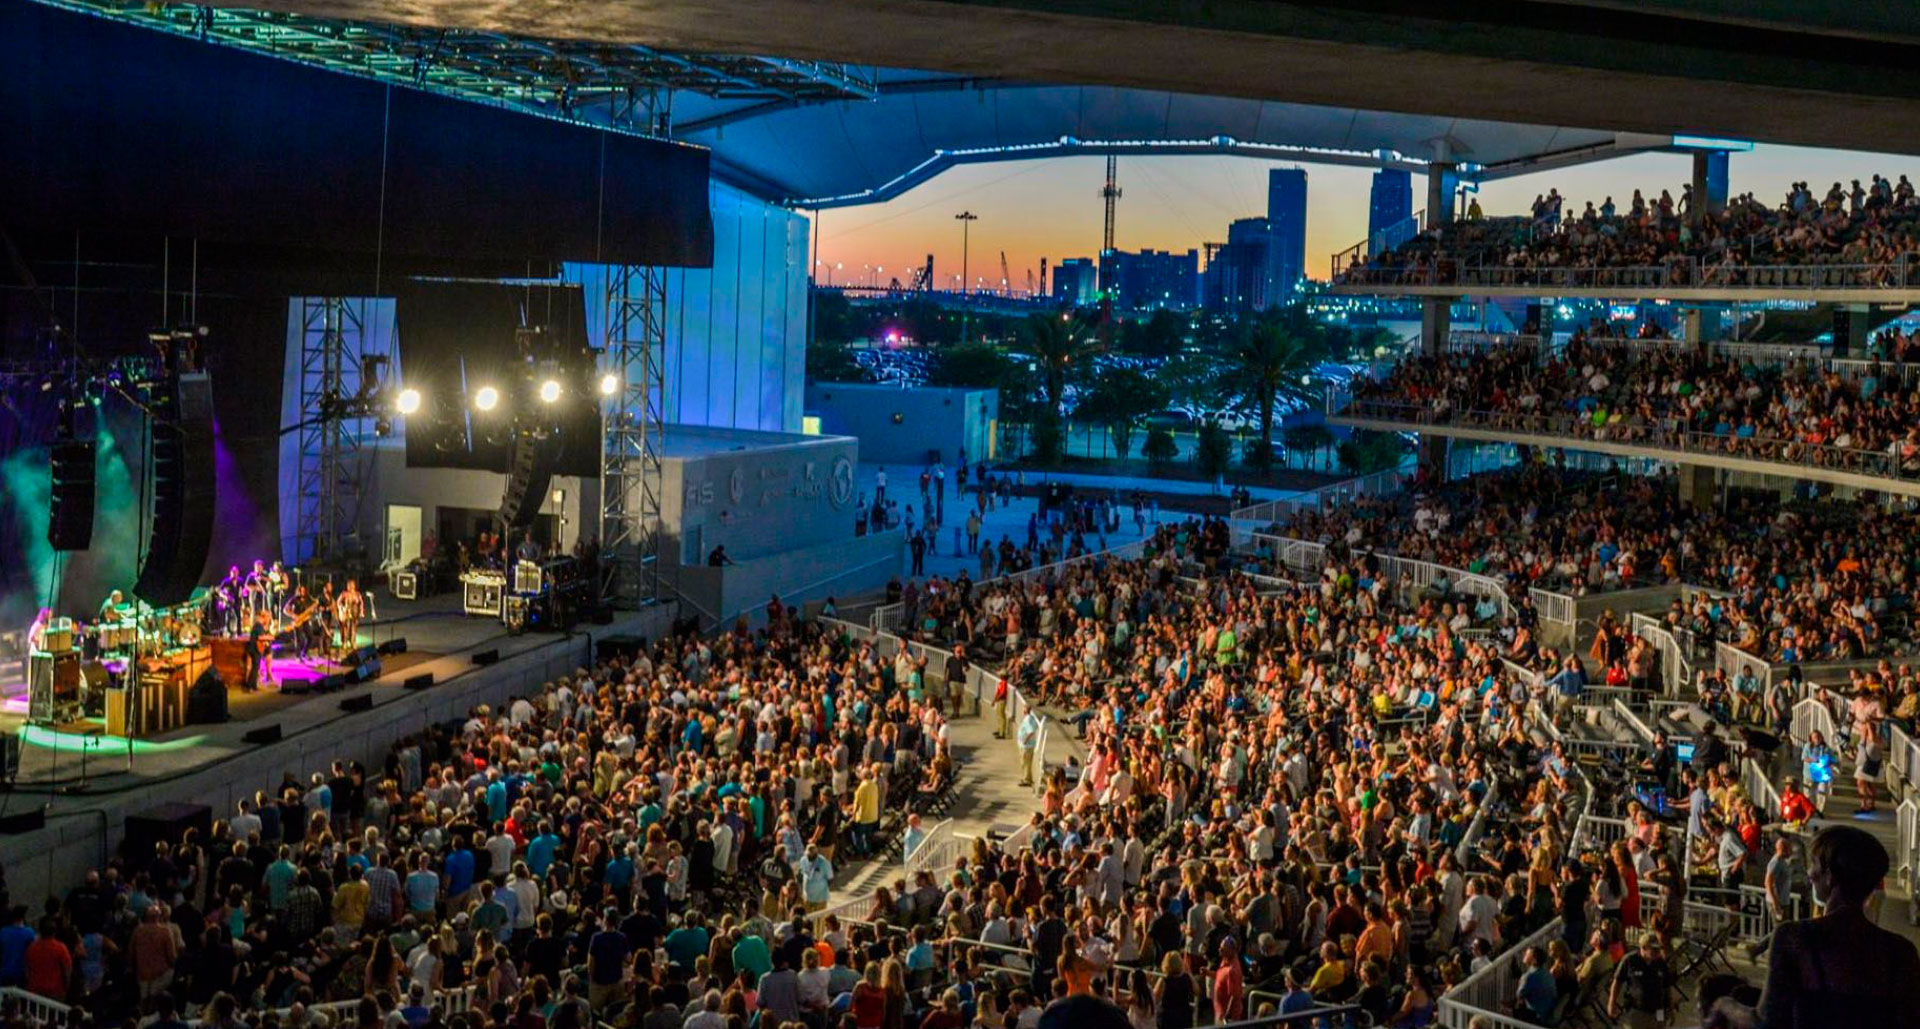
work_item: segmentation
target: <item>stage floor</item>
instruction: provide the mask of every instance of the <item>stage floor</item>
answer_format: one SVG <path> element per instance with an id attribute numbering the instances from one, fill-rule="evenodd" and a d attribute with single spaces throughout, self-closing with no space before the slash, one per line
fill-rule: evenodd
<path id="1" fill-rule="evenodd" d="M 247 731 L 277 721 L 286 735 L 341 716 L 340 699 L 371 692 L 376 708 L 384 691 L 400 691 L 404 680 L 430 671 L 441 682 L 472 666 L 472 653 L 496 648 L 503 659 L 561 638 L 551 633 L 508 634 L 500 619 L 464 616 L 458 593 L 411 602 L 381 597 L 382 621 L 362 624 L 360 645 L 406 639 L 406 653 L 383 655 L 380 678 L 326 693 L 266 690 L 250 693 L 228 684 L 229 720 L 223 723 L 190 725 L 134 740 L 104 735 L 104 719 L 89 718 L 55 727 L 26 724 L 27 702 L 24 670 L 18 662 L 0 665 L 0 731 L 21 734 L 21 765 L 14 781 L 16 787 L 55 787 L 87 780 L 90 786 L 105 789 L 180 774 L 252 745 L 241 739 Z M 283 683 L 313 683 L 344 667 L 319 659 L 298 660 L 289 655 L 275 658 L 275 675 Z"/>

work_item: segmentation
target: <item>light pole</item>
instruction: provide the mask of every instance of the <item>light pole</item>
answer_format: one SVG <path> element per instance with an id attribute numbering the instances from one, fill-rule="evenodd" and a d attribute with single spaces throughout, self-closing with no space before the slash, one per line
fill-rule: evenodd
<path id="1" fill-rule="evenodd" d="M 967 291 L 967 277 L 970 227 L 971 223 L 979 217 L 968 210 L 954 216 L 956 220 L 962 221 L 963 229 L 963 260 L 961 278 L 961 286 L 963 297 Z M 964 306 L 963 298 L 963 314 L 962 343 L 968 342 L 970 331 L 970 310 Z"/>

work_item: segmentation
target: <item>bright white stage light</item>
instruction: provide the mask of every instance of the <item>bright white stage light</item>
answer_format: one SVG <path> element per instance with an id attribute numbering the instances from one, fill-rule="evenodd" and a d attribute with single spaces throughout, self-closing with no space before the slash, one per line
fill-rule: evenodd
<path id="1" fill-rule="evenodd" d="M 602 376 L 599 382 L 599 392 L 604 396 L 613 396 L 619 389 L 619 380 L 612 372 Z"/>
<path id="2" fill-rule="evenodd" d="M 484 386 L 477 391 L 474 396 L 474 405 L 476 409 L 483 412 L 490 411 L 497 407 L 500 398 L 498 390 L 491 386 Z"/>
<path id="3" fill-rule="evenodd" d="M 538 394 L 542 402 L 552 404 L 560 399 L 562 392 L 561 384 L 557 380 L 549 379 L 541 383 Z"/>
<path id="4" fill-rule="evenodd" d="M 422 402 L 422 397 L 419 390 L 408 388 L 403 390 L 397 395 L 396 408 L 401 415 L 412 415 L 420 409 Z"/>

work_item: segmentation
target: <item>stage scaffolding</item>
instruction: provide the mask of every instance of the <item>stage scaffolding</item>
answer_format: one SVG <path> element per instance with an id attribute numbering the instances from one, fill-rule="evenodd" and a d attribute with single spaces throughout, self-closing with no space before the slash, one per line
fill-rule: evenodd
<path id="1" fill-rule="evenodd" d="M 613 375 L 617 387 L 603 405 L 600 538 L 601 544 L 601 596 L 615 606 L 636 607 L 658 601 L 662 595 L 660 576 L 661 514 L 666 286 L 663 268 L 621 265 L 608 268 L 605 374 Z"/>
<path id="2" fill-rule="evenodd" d="M 367 468 L 347 402 L 361 391 L 361 367 L 359 354 L 365 333 L 359 306 L 341 297 L 302 297 L 301 318 L 298 505 L 294 562 L 324 564 L 346 558 L 350 538 L 357 535 Z"/>

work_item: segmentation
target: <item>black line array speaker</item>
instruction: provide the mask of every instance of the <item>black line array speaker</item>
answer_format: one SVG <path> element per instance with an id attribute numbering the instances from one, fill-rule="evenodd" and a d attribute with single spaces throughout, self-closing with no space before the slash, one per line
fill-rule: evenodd
<path id="1" fill-rule="evenodd" d="M 557 445 L 551 438 L 537 438 L 527 433 L 516 433 L 510 452 L 507 473 L 508 477 L 499 511 L 499 518 L 509 533 L 516 533 L 531 526 L 546 500 L 550 483 L 558 462 Z"/>
<path id="2" fill-rule="evenodd" d="M 210 377 L 204 373 L 179 375 L 172 396 L 156 395 L 153 416 L 151 453 L 152 503 L 148 548 L 133 592 L 155 606 L 184 603 L 200 580 L 210 545 L 215 503 L 213 416 Z"/>
<path id="3" fill-rule="evenodd" d="M 68 440 L 54 443 L 50 449 L 50 466 L 52 482 L 47 541 L 56 551 L 84 551 L 90 547 L 95 508 L 96 484 L 96 443 L 91 440 Z"/>

